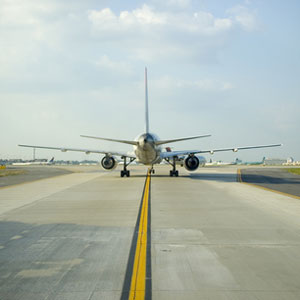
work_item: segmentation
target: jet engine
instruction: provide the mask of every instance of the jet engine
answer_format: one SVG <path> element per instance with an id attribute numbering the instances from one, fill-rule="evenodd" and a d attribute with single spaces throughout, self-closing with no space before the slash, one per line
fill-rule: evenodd
<path id="1" fill-rule="evenodd" d="M 184 161 L 184 166 L 186 170 L 191 171 L 195 171 L 199 166 L 203 167 L 205 165 L 206 161 L 206 160 L 203 156 L 199 156 L 189 155 Z"/>
<path id="2" fill-rule="evenodd" d="M 101 163 L 102 167 L 106 170 L 113 170 L 117 167 L 118 163 L 118 162 L 115 157 L 111 156 L 108 156 L 108 155 L 102 158 Z"/>
<path id="3" fill-rule="evenodd" d="M 184 161 L 184 166 L 186 170 L 191 171 L 195 171 L 199 166 L 199 160 L 197 156 L 195 156 L 189 155 Z"/>

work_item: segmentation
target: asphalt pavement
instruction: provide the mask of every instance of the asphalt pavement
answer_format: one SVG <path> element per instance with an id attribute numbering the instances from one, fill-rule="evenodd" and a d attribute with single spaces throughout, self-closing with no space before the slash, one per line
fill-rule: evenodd
<path id="1" fill-rule="evenodd" d="M 0 188 L 3 187 L 18 184 L 37 180 L 65 174 L 71 173 L 71 171 L 63 168 L 61 168 L 54 166 L 40 166 L 36 165 L 38 166 L 7 166 L 6 170 L 10 170 L 15 171 L 13 170 L 18 170 L 22 171 L 22 173 L 17 175 L 12 175 L 1 177 L 0 178 Z"/>
<path id="2" fill-rule="evenodd" d="M 242 182 L 254 184 L 263 187 L 300 197 L 300 175 L 295 174 L 288 172 L 287 168 L 267 168 L 261 167 L 259 168 L 251 168 L 241 169 L 241 178 Z"/>

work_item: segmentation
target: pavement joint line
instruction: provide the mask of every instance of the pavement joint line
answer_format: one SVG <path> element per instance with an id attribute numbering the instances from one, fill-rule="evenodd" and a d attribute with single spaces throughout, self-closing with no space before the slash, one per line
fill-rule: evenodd
<path id="1" fill-rule="evenodd" d="M 121 297 L 121 300 L 136 300 L 141 299 L 152 300 L 151 264 L 151 209 L 150 202 L 151 172 L 149 168 L 146 178 L 138 215 L 136 224 L 132 240 L 127 266 Z"/>
<path id="2" fill-rule="evenodd" d="M 276 190 L 261 186 L 256 184 L 243 181 L 242 178 L 241 169 L 238 169 L 237 172 L 237 181 L 244 184 L 256 187 L 264 190 L 269 191 L 276 193 L 280 195 L 286 196 L 297 199 L 300 199 L 300 197 L 295 195 L 290 194 L 282 192 Z"/>

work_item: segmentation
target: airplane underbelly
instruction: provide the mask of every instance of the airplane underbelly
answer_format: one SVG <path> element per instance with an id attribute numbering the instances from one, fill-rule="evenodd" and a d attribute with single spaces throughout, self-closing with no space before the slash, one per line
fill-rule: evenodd
<path id="1" fill-rule="evenodd" d="M 155 163 L 157 160 L 157 153 L 154 149 L 144 150 L 136 149 L 135 153 L 137 157 L 137 161 L 146 165 L 149 165 Z"/>

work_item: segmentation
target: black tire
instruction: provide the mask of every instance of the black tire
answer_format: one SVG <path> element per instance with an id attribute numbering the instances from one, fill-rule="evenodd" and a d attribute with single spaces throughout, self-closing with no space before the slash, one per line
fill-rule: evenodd
<path id="1" fill-rule="evenodd" d="M 120 176 L 123 177 L 124 177 L 124 173 L 123 169 L 120 173 Z"/>
<path id="2" fill-rule="evenodd" d="M 173 177 L 173 172 L 174 171 L 170 170 L 170 176 Z"/>
<path id="3" fill-rule="evenodd" d="M 130 171 L 126 171 L 126 176 L 129 177 L 130 177 Z"/>
<path id="4" fill-rule="evenodd" d="M 179 173 L 177 169 L 175 172 L 175 176 L 178 177 Z"/>

